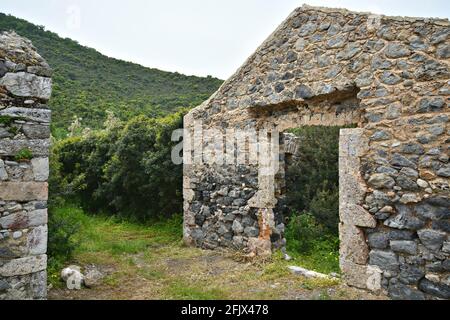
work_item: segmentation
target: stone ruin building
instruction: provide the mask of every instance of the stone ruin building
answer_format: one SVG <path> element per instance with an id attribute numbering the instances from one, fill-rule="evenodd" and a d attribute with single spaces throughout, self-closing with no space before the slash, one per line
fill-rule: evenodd
<path id="1" fill-rule="evenodd" d="M 51 94 L 51 69 L 41 56 L 37 54 L 30 41 L 22 38 L 14 33 L 0 33 L 0 299 L 45 299 L 47 291 L 47 278 L 46 274 L 47 260 L 47 208 L 49 163 L 48 159 L 50 140 L 50 113 L 47 102 Z"/>
<path id="2" fill-rule="evenodd" d="M 194 160 L 184 164 L 184 238 L 186 243 L 208 249 L 223 247 L 242 249 L 254 254 L 265 255 L 285 246 L 283 218 L 278 204 L 284 193 L 284 162 L 287 157 L 295 153 L 297 141 L 283 132 L 291 128 L 314 125 L 355 125 L 355 129 L 341 129 L 339 158 L 340 192 L 340 266 L 344 280 L 348 285 L 388 295 L 395 299 L 450 299 L 450 199 L 449 188 L 450 166 L 449 159 L 450 29 L 448 20 L 420 18 L 389 17 L 343 10 L 304 6 L 295 10 L 228 81 L 208 100 L 185 116 L 185 132 L 194 138 L 184 139 L 184 158 Z M 234 130 L 267 130 L 267 138 L 279 131 L 279 170 L 272 175 L 253 162 L 239 163 L 231 161 L 209 162 L 196 152 L 202 148 L 214 154 L 224 144 L 231 154 L 236 152 L 237 139 L 227 135 Z M 200 133 L 211 129 L 216 129 L 215 140 Z M 245 143 L 247 149 L 252 148 L 253 140 Z"/>
<path id="3" fill-rule="evenodd" d="M 267 130 L 267 141 L 274 141 L 275 132 L 280 132 L 277 159 L 279 170 L 272 174 L 253 162 L 238 165 L 232 161 L 221 163 L 184 162 L 184 238 L 187 243 L 208 249 L 227 247 L 246 250 L 253 254 L 264 255 L 285 247 L 283 216 L 278 206 L 285 192 L 284 179 L 285 159 L 295 154 L 297 141 L 283 131 L 305 125 L 354 125 L 358 128 L 340 130 L 340 263 L 344 281 L 351 286 L 387 294 L 396 299 L 450 299 L 450 241 L 449 86 L 450 30 L 448 20 L 378 16 L 341 10 L 303 6 L 294 11 L 233 76 L 207 101 L 185 116 L 185 130 L 191 133 L 199 121 L 203 129 L 248 129 Z M 47 103 L 51 93 L 51 69 L 29 42 L 13 33 L 0 33 L 0 299 L 46 299 L 48 164 L 50 133 L 50 112 Z M 200 136 L 184 142 L 184 157 L 203 158 L 195 152 L 202 148 L 215 150 L 216 146 Z M 234 151 L 237 141 L 233 140 L 226 148 Z"/>

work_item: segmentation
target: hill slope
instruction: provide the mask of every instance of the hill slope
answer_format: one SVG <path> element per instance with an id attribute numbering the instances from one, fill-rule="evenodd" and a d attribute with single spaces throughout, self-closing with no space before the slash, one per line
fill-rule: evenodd
<path id="1" fill-rule="evenodd" d="M 45 30 L 43 26 L 38 26 L 18 18 L 0 13 L 0 31 L 13 30 L 19 34 L 31 40 L 38 51 L 54 69 L 54 84 L 53 95 L 50 103 L 53 110 L 53 133 L 61 137 L 72 121 L 75 115 L 82 118 L 82 125 L 97 129 L 104 121 L 107 109 L 113 112 L 122 119 L 127 119 L 138 114 L 145 114 L 149 116 L 160 116 L 172 112 L 181 107 L 190 107 L 198 105 L 216 91 L 223 81 L 212 77 L 204 78 L 184 75 L 143 67 L 139 65 L 107 57 L 93 49 L 85 47 L 70 39 L 63 39 L 56 34 Z"/>

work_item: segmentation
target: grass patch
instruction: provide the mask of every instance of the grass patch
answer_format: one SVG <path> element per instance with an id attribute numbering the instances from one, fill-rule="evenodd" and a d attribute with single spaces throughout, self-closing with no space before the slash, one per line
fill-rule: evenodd
<path id="1" fill-rule="evenodd" d="M 72 205 L 52 209 L 52 214 L 56 214 L 60 217 L 80 224 L 78 231 L 73 235 L 76 246 L 71 260 L 56 260 L 49 264 L 49 279 L 55 288 L 63 288 L 64 284 L 59 279 L 61 269 L 72 263 L 81 266 L 92 264 L 109 270 L 100 287 L 70 292 L 71 297 L 94 299 L 100 298 L 123 299 L 172 299 L 195 300 L 234 299 L 288 299 L 309 292 L 317 298 L 317 289 L 325 292 L 321 298 L 328 299 L 326 288 L 337 285 L 340 281 L 324 279 L 307 279 L 289 272 L 288 265 L 299 265 L 323 272 L 324 267 L 309 266 L 301 255 L 296 255 L 292 261 L 285 261 L 279 251 L 270 258 L 253 262 L 238 262 L 224 254 L 187 247 L 182 244 L 182 218 L 177 216 L 167 221 L 157 221 L 152 224 L 143 225 L 111 217 L 99 215 L 88 215 L 79 207 Z"/>
<path id="2" fill-rule="evenodd" d="M 168 244 L 182 240 L 182 234 L 181 228 L 182 224 L 182 217 L 176 216 L 164 222 L 159 221 L 152 224 L 149 223 L 144 225 L 130 222 L 114 217 L 110 217 L 99 215 L 88 215 L 84 213 L 82 209 L 76 206 L 71 205 L 55 209 L 58 215 L 63 216 L 70 216 L 78 221 L 81 225 L 80 231 L 74 236 L 74 241 L 81 243 L 75 250 L 75 255 L 78 256 L 85 253 L 89 254 L 97 252 L 106 252 L 113 255 L 134 254 L 145 251 L 148 248 L 154 246 L 155 243 Z"/>
<path id="3" fill-rule="evenodd" d="M 288 270 L 288 266 L 292 265 L 292 261 L 290 262 L 284 260 L 280 251 L 277 251 L 272 257 L 272 258 L 271 262 L 266 264 L 264 267 L 263 271 L 262 278 L 266 280 L 273 280 L 288 276 L 292 273 Z"/>
<path id="4" fill-rule="evenodd" d="M 148 280 L 155 280 L 164 279 L 165 277 L 165 273 L 159 270 L 140 270 L 139 273 L 141 276 Z"/>
<path id="5" fill-rule="evenodd" d="M 7 126 L 11 125 L 14 121 L 14 118 L 10 116 L 4 115 L 0 115 L 0 124 Z"/>
<path id="6" fill-rule="evenodd" d="M 31 160 L 33 157 L 33 155 L 30 149 L 29 148 L 26 148 L 19 150 L 19 152 L 15 155 L 14 160 L 18 162 L 26 160 Z"/>
<path id="7" fill-rule="evenodd" d="M 313 215 L 306 213 L 294 213 L 291 217 L 286 230 L 287 248 L 289 253 L 300 266 L 312 270 L 323 273 L 340 272 L 339 263 L 339 238 L 328 231 L 321 225 Z"/>
<path id="8" fill-rule="evenodd" d="M 319 242 L 315 245 L 313 250 L 308 253 L 302 253 L 290 251 L 289 252 L 293 259 L 290 264 L 294 263 L 307 269 L 326 274 L 333 273 L 340 273 L 339 260 L 339 253 L 336 249 L 330 248 L 329 242 L 325 241 L 323 242 Z"/>
<path id="9" fill-rule="evenodd" d="M 73 253 L 73 258 L 68 261 L 60 257 L 50 258 L 48 271 L 50 283 L 56 287 L 61 287 L 60 271 L 70 263 L 87 263 L 117 265 L 126 270 L 133 267 L 133 261 L 127 256 L 143 252 L 148 259 L 152 258 L 155 245 L 164 245 L 168 246 L 179 243 L 182 238 L 182 216 L 176 216 L 165 221 L 157 221 L 152 224 L 148 223 L 144 225 L 130 222 L 113 217 L 98 215 L 88 215 L 78 206 L 71 204 L 51 209 L 53 214 L 63 221 L 75 221 L 79 224 L 77 232 L 72 237 L 71 241 L 76 244 Z M 106 279 L 106 283 L 115 284 L 121 275 L 119 274 Z"/>
<path id="10" fill-rule="evenodd" d="M 167 292 L 170 298 L 174 299 L 185 300 L 217 300 L 224 299 L 224 292 L 217 288 L 212 288 L 195 285 L 189 285 L 182 281 L 175 281 L 169 285 Z"/>

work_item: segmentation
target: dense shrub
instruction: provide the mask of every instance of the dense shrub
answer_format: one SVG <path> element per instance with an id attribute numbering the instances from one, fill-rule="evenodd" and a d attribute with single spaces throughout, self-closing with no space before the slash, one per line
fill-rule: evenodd
<path id="1" fill-rule="evenodd" d="M 340 127 L 303 127 L 290 131 L 300 138 L 298 158 L 292 161 L 288 166 L 286 174 L 286 185 L 287 189 L 286 200 L 286 205 L 290 212 L 294 211 L 301 212 L 307 212 L 313 215 L 316 221 L 330 234 L 337 234 L 338 217 L 339 213 L 338 207 L 339 191 L 338 156 L 339 135 Z"/>
<path id="2" fill-rule="evenodd" d="M 93 131 L 81 136 L 71 137 L 57 143 L 54 153 L 57 157 L 59 181 L 74 195 L 88 211 L 103 212 L 144 221 L 162 216 L 169 216 L 182 211 L 182 166 L 173 164 L 171 160 L 171 150 L 176 143 L 171 141 L 172 131 L 182 127 L 183 110 L 173 115 L 164 118 L 156 119 L 140 116 L 134 118 L 127 122 L 115 121 L 109 121 L 105 129 L 98 131 Z"/>
<path id="3" fill-rule="evenodd" d="M 56 210 L 56 206 L 52 206 L 49 212 L 49 217 L 48 226 L 49 230 L 48 235 L 48 254 L 50 258 L 50 264 L 57 264 L 62 261 L 66 261 L 70 259 L 77 245 L 77 241 L 74 239 L 81 226 L 79 221 L 77 221 L 76 217 L 63 213 L 62 211 Z"/>
<path id="4" fill-rule="evenodd" d="M 312 214 L 306 212 L 300 213 L 294 212 L 290 217 L 286 228 L 287 248 L 289 252 L 301 262 L 303 266 L 317 271 L 326 273 L 335 272 L 339 272 L 339 240 L 338 236 L 330 233 L 325 227 L 320 224 Z"/>
<path id="5" fill-rule="evenodd" d="M 69 200 L 73 192 L 72 185 L 68 183 L 66 179 L 61 176 L 60 165 L 61 165 L 55 152 L 55 148 L 52 148 L 50 156 L 50 175 L 49 179 L 48 224 L 48 244 L 49 270 L 59 270 L 64 262 L 69 260 L 72 256 L 75 249 L 78 243 L 75 238 L 80 229 L 80 222 L 76 217 L 61 210 L 65 205 L 66 201 Z"/>
<path id="6" fill-rule="evenodd" d="M 330 234 L 338 234 L 339 214 L 339 189 L 332 189 L 330 190 L 319 190 L 311 201 L 309 205 L 309 209 L 311 213 Z"/>
<path id="7" fill-rule="evenodd" d="M 314 269 L 321 272 L 339 272 L 339 241 L 338 234 L 339 212 L 339 176 L 338 167 L 339 135 L 340 127 L 303 127 L 291 131 L 300 138 L 298 158 L 294 158 L 288 162 L 286 174 L 286 182 L 287 190 L 285 207 L 288 221 L 286 230 L 287 248 L 292 254 L 300 259 L 305 267 Z"/>
<path id="8" fill-rule="evenodd" d="M 293 213 L 290 218 L 287 227 L 286 232 L 286 236 L 289 240 L 289 244 L 290 248 L 296 252 L 309 253 L 314 247 L 314 241 L 321 238 L 324 234 L 323 227 L 319 224 L 314 216 L 308 213 Z"/>

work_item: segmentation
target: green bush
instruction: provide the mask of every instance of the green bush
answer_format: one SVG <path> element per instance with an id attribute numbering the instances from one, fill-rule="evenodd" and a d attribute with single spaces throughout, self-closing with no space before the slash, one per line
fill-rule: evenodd
<path id="1" fill-rule="evenodd" d="M 339 272 L 339 240 L 338 236 L 329 233 L 329 231 L 319 223 L 313 215 L 309 213 L 298 213 L 294 212 L 291 215 L 286 228 L 287 249 L 304 267 L 325 273 L 334 272 Z"/>
<path id="2" fill-rule="evenodd" d="M 118 121 L 113 121 L 104 130 L 94 131 L 84 136 L 71 137 L 58 143 L 54 151 L 58 164 L 58 179 L 65 186 L 69 188 L 87 211 L 92 212 L 103 212 L 133 219 L 143 222 L 162 216 L 168 217 L 182 211 L 182 166 L 173 164 L 171 158 L 172 147 L 177 143 L 171 141 L 172 130 L 182 128 L 184 110 L 164 118 L 156 119 L 140 116 L 136 117 L 125 123 Z"/>
<path id="3" fill-rule="evenodd" d="M 311 213 L 320 223 L 325 228 L 327 233 L 336 235 L 338 234 L 339 214 L 339 189 L 333 189 L 331 190 L 319 190 L 318 192 L 311 201 L 309 205 L 309 209 Z"/>
<path id="4" fill-rule="evenodd" d="M 291 254 L 300 256 L 305 266 L 324 272 L 339 271 L 339 240 L 338 235 L 339 213 L 339 170 L 338 166 L 339 136 L 340 127 L 318 127 L 303 127 L 290 131 L 300 138 L 298 157 L 289 161 L 286 173 L 286 204 L 288 220 L 286 231 L 287 248 Z"/>
<path id="5" fill-rule="evenodd" d="M 70 260 L 75 249 L 78 244 L 74 237 L 80 229 L 81 225 L 76 216 L 66 211 L 57 209 L 55 205 L 54 207 L 50 207 L 49 214 L 48 229 L 49 227 L 48 238 L 48 246 L 49 264 L 58 266 L 66 261 Z M 61 203 L 58 204 L 62 207 Z"/>
<path id="6" fill-rule="evenodd" d="M 289 164 L 286 175 L 287 193 L 287 203 L 288 207 L 299 212 L 306 211 L 310 211 L 310 205 L 312 201 L 320 191 L 325 190 L 338 193 L 338 153 L 339 135 L 340 127 L 327 127 L 317 126 L 315 127 L 303 127 L 290 131 L 294 134 L 299 137 L 300 141 L 298 145 L 298 158 Z"/>
<path id="7" fill-rule="evenodd" d="M 301 212 L 308 212 L 314 216 L 318 223 L 324 227 L 329 234 L 337 235 L 337 229 L 339 218 L 339 170 L 338 166 L 339 144 L 339 134 L 341 127 L 328 127 L 317 126 L 313 127 L 303 127 L 296 129 L 290 131 L 300 138 L 298 158 L 293 159 L 288 165 L 286 173 L 286 206 L 290 212 L 294 211 Z"/>
<path id="8" fill-rule="evenodd" d="M 308 253 L 314 248 L 314 241 L 320 238 L 324 235 L 324 231 L 322 226 L 317 222 L 314 216 L 308 213 L 293 213 L 290 218 L 286 230 L 286 235 L 290 248 L 297 252 Z"/>

